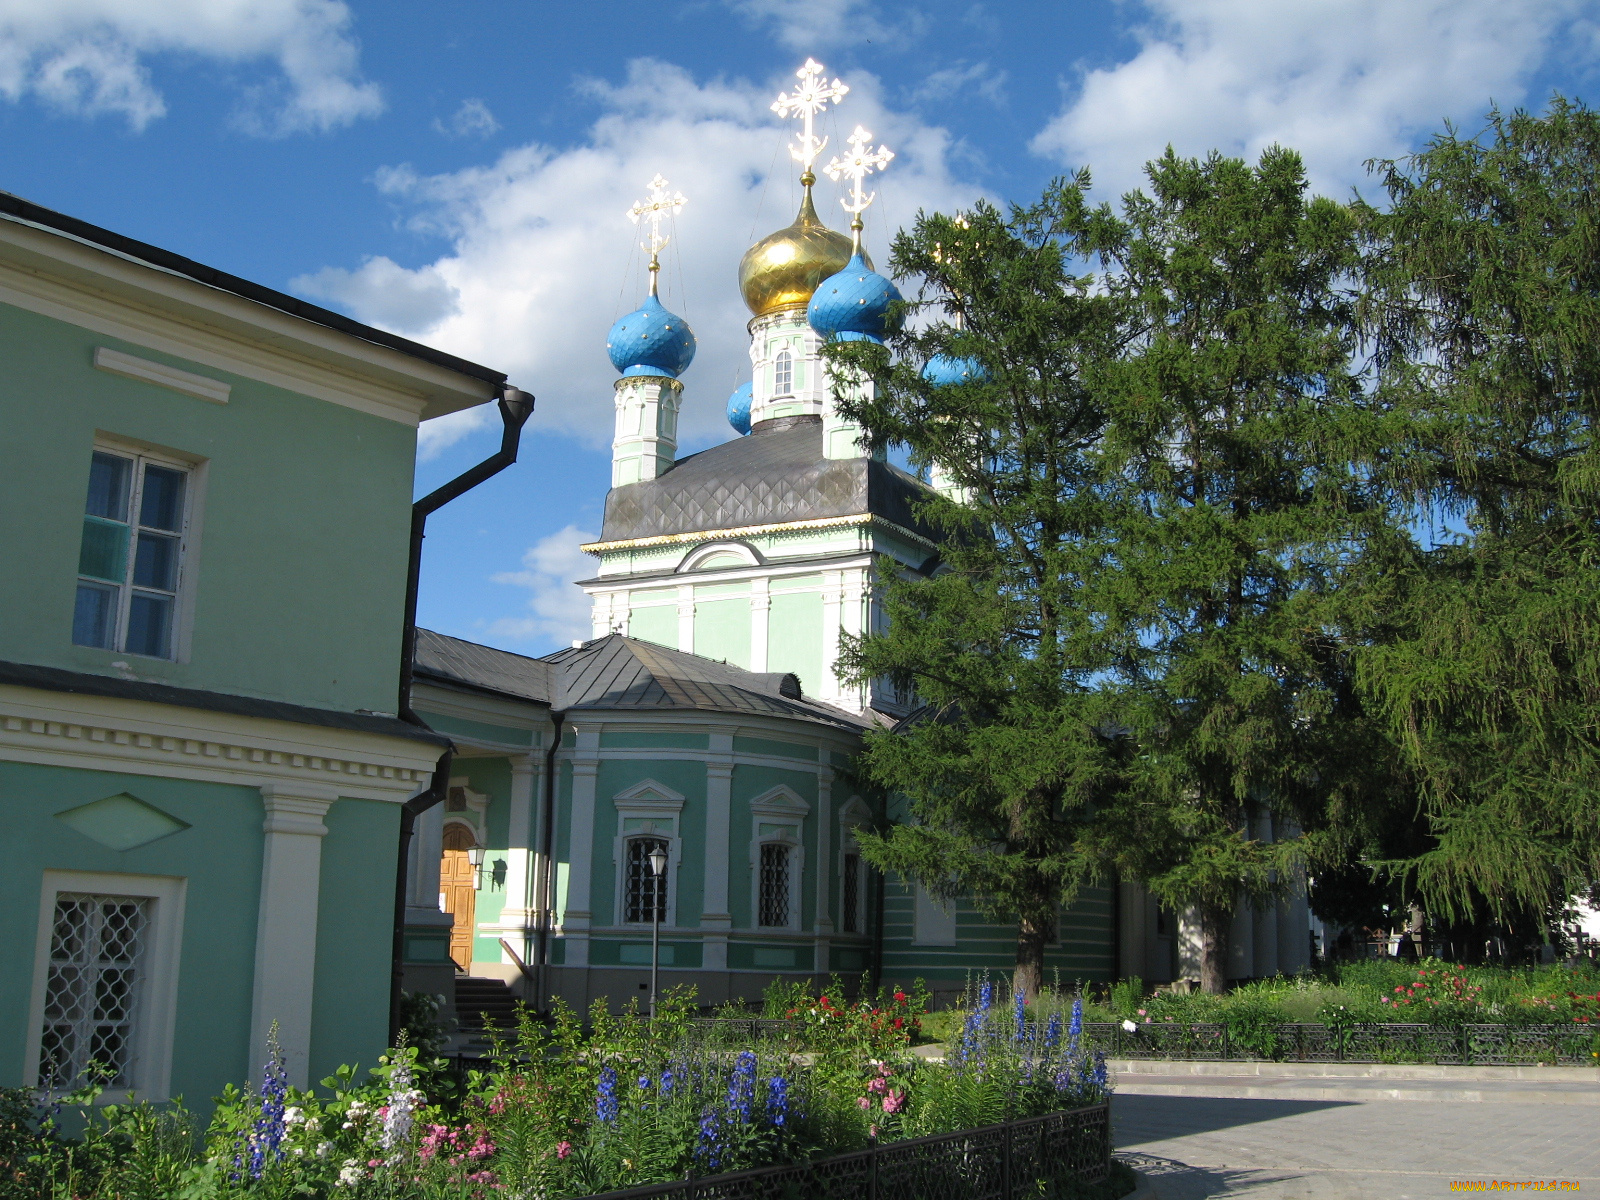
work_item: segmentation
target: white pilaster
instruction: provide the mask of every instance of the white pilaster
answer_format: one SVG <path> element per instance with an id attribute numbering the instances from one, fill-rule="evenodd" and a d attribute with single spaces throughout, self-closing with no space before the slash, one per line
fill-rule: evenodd
<path id="1" fill-rule="evenodd" d="M 532 755 L 510 756 L 511 780 L 508 810 L 508 848 L 505 887 L 505 904 L 495 929 L 514 946 L 525 964 L 529 961 L 529 936 L 535 925 L 532 899 L 543 875 L 540 857 L 535 849 L 535 792 L 539 783 L 537 759 Z M 502 949 L 502 961 L 512 965 L 511 957 Z"/>
<path id="2" fill-rule="evenodd" d="M 1268 900 L 1253 911 L 1253 976 L 1260 978 L 1276 975 L 1280 969 L 1278 950 L 1278 906 L 1276 900 Z M 1274 823 L 1272 813 L 1263 806 L 1256 812 L 1252 825 L 1252 835 L 1257 841 L 1269 844 L 1274 841 Z"/>
<path id="3" fill-rule="evenodd" d="M 704 932 L 703 965 L 706 970 L 726 970 L 728 934 L 732 927 L 729 899 L 731 801 L 732 751 L 733 733 L 728 730 L 713 730 L 710 735 L 707 763 L 705 852 L 704 857 L 704 884 L 701 925 Z"/>
<path id="4" fill-rule="evenodd" d="M 863 631 L 868 593 L 867 574 L 864 568 L 841 573 L 840 634 L 860 637 Z M 833 662 L 829 669 L 835 680 L 840 704 L 859 713 L 867 708 L 867 690 L 859 685 L 847 684 L 839 680 L 837 667 L 840 650 L 840 636 L 836 635 L 832 645 Z"/>
<path id="5" fill-rule="evenodd" d="M 1204 953 L 1204 939 L 1199 909 L 1191 907 L 1177 917 L 1177 940 L 1178 978 L 1188 980 L 1198 980 L 1202 978 L 1202 968 Z"/>
<path id="6" fill-rule="evenodd" d="M 678 649 L 688 653 L 694 653 L 694 631 L 695 611 L 694 588 L 692 584 L 679 585 L 677 606 L 678 624 Z"/>
<path id="7" fill-rule="evenodd" d="M 832 787 L 835 772 L 824 766 L 818 773 L 818 787 L 814 929 L 816 934 L 815 971 L 826 972 L 829 962 L 829 938 L 836 927 L 832 917 L 832 899 L 835 882 L 832 865 L 834 844 L 838 834 L 832 806 Z"/>
<path id="8" fill-rule="evenodd" d="M 750 671 L 758 673 L 768 671 L 769 637 L 769 627 L 771 607 L 771 597 L 769 593 L 769 580 L 765 577 L 757 577 L 750 580 L 751 636 Z"/>
<path id="9" fill-rule="evenodd" d="M 655 376 L 630 376 L 615 382 L 615 433 L 613 447 L 613 487 L 656 478 L 672 466 L 676 455 L 678 414 L 681 402 L 682 384 L 675 379 Z"/>
<path id="10" fill-rule="evenodd" d="M 595 852 L 594 829 L 597 778 L 599 765 L 598 748 L 599 726 L 577 726 L 576 731 L 576 752 L 572 761 L 572 800 L 570 834 L 570 860 L 566 909 L 561 919 L 566 945 L 565 965 L 570 966 L 588 966 L 589 931 L 592 923 L 592 863 Z"/>
<path id="11" fill-rule="evenodd" d="M 338 796 L 336 790 L 305 785 L 264 784 L 260 787 L 265 813 L 252 1003 L 250 1059 L 256 1071 L 263 1060 L 269 1029 L 275 1021 L 289 1085 L 300 1088 L 308 1087 L 318 926 L 321 846 L 327 831 L 322 819 Z"/>
<path id="12" fill-rule="evenodd" d="M 840 704 L 844 702 L 836 671 L 844 594 L 842 576 L 840 571 L 826 571 L 824 575 L 822 594 L 823 613 L 822 620 L 822 665 L 821 698 L 829 703 Z"/>

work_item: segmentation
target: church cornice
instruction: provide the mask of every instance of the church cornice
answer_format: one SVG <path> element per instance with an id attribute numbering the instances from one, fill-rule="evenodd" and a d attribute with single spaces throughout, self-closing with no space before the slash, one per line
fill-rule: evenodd
<path id="1" fill-rule="evenodd" d="M 696 531 L 605 542 L 588 543 L 579 547 L 582 551 L 598 555 L 617 551 L 667 545 L 691 543 L 713 539 L 724 540 L 787 532 L 870 525 L 932 549 L 936 548 L 936 543 L 922 535 L 871 513 L 850 515 L 746 526 L 736 528 Z"/>

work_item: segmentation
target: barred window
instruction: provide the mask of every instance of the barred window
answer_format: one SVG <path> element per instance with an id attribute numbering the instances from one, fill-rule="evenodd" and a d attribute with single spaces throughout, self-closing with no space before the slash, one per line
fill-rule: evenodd
<path id="1" fill-rule="evenodd" d="M 38 1086 L 58 1090 L 92 1074 L 106 1087 L 133 1086 L 134 1049 L 145 977 L 151 898 L 61 892 L 57 895 L 46 985 Z"/>
<path id="2" fill-rule="evenodd" d="M 667 901 L 670 867 L 659 877 L 654 876 L 648 856 L 655 850 L 668 850 L 667 842 L 658 838 L 635 838 L 627 842 L 625 885 L 625 922 L 652 924 L 652 900 L 655 908 L 655 920 L 665 923 L 667 916 Z"/>
<path id="3" fill-rule="evenodd" d="M 793 394 L 793 379 L 792 356 L 788 350 L 780 350 L 776 356 L 774 362 L 774 396 L 787 396 Z"/>
<path id="4" fill-rule="evenodd" d="M 790 923 L 790 847 L 781 843 L 763 843 L 760 849 L 760 874 L 759 925 L 765 927 L 787 927 Z"/>
<path id="5" fill-rule="evenodd" d="M 860 933 L 860 861 L 858 855 L 846 854 L 843 858 L 842 907 L 842 931 L 848 933 Z"/>

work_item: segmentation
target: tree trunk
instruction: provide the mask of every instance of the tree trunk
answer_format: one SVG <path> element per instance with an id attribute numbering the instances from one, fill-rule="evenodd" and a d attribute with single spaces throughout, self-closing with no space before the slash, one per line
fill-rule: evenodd
<path id="1" fill-rule="evenodd" d="M 1012 988 L 1013 997 L 1018 991 L 1022 993 L 1029 1004 L 1036 1000 L 1042 987 L 1045 947 L 1050 930 L 1041 923 L 1025 918 L 1019 922 L 1015 967 Z"/>
<path id="2" fill-rule="evenodd" d="M 1223 994 L 1226 990 L 1229 946 L 1228 937 L 1231 914 L 1209 909 L 1202 909 L 1200 914 L 1201 934 L 1201 991 L 1210 994 Z"/>

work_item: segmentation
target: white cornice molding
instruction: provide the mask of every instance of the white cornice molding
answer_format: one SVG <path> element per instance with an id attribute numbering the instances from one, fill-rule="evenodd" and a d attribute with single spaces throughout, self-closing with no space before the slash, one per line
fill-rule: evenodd
<path id="1" fill-rule="evenodd" d="M 165 364 L 127 354 L 108 347 L 97 347 L 94 357 L 95 367 L 106 372 L 158 385 L 201 399 L 220 404 L 227 404 L 231 391 L 231 385 L 218 380 L 174 368 Z"/>
<path id="2" fill-rule="evenodd" d="M 154 349 L 407 424 L 483 403 L 494 397 L 493 385 L 185 278 L 24 224 L 0 219 L 0 301 Z"/>
<path id="3" fill-rule="evenodd" d="M 0 685 L 0 760 L 251 786 L 280 783 L 286 795 L 315 796 L 331 791 L 341 797 L 402 802 L 428 784 L 440 752 L 434 745 L 409 739 L 127 700 Z"/>
<path id="4" fill-rule="evenodd" d="M 774 533 L 857 526 L 872 526 L 879 527 L 932 549 L 937 547 L 934 541 L 874 514 L 867 513 L 720 529 L 662 535 L 608 542 L 597 542 L 581 545 L 579 550 L 598 555 L 621 550 L 717 540 L 722 541 Z"/>

